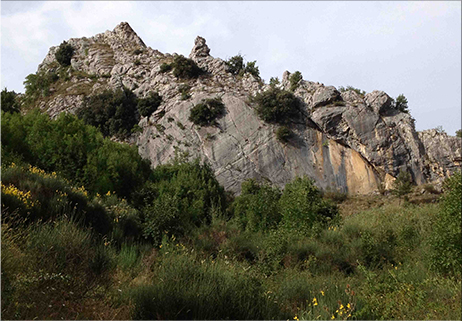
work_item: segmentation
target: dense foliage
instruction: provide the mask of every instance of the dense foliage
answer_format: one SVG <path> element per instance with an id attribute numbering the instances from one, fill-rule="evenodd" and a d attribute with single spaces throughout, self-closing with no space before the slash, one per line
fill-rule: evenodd
<path id="1" fill-rule="evenodd" d="M 41 71 L 34 74 L 29 74 L 24 82 L 26 99 L 31 102 L 38 98 L 42 97 L 46 97 L 50 95 L 50 85 L 57 81 L 59 79 L 59 75 L 54 72 L 50 72 L 46 73 Z"/>
<path id="2" fill-rule="evenodd" d="M 5 112 L 15 113 L 20 111 L 20 107 L 17 97 L 18 99 L 18 94 L 17 94 L 13 91 L 8 91 L 5 87 L 1 92 L 1 109 L 4 113 Z"/>
<path id="3" fill-rule="evenodd" d="M 299 86 L 300 85 L 300 81 L 303 79 L 302 75 L 300 71 L 297 71 L 292 74 L 291 74 L 289 78 L 290 86 L 290 91 L 294 92 Z"/>
<path id="4" fill-rule="evenodd" d="M 437 213 L 434 222 L 435 226 L 432 237 L 432 267 L 438 271 L 452 275 L 461 275 L 462 259 L 462 232 L 461 228 L 462 216 L 462 177 L 460 171 L 445 181 L 444 186 L 445 192 L 442 203 L 442 210 Z"/>
<path id="5" fill-rule="evenodd" d="M 24 115 L 2 112 L 2 169 L 1 312 L 5 319 L 276 319 L 461 319 L 461 174 L 457 173 L 445 182 L 440 203 L 436 194 L 423 195 L 411 189 L 404 206 L 395 195 L 350 196 L 338 198 L 317 188 L 309 178 L 296 178 L 282 190 L 253 180 L 243 182 L 240 196 L 231 197 L 219 184 L 210 166 L 199 161 L 180 160 L 151 169 L 138 155 L 136 148 L 105 139 L 97 129 L 70 115 L 62 114 L 55 121 L 36 111 Z"/>
<path id="6" fill-rule="evenodd" d="M 138 99 L 137 108 L 138 111 L 141 116 L 146 117 L 150 116 L 153 112 L 155 112 L 160 105 L 162 101 L 162 97 L 156 92 L 150 92 L 148 96 L 147 97 L 142 99 Z"/>
<path id="7" fill-rule="evenodd" d="M 225 107 L 221 99 L 222 98 L 211 98 L 209 99 L 205 99 L 191 108 L 190 113 L 189 120 L 197 125 L 203 126 L 207 126 L 213 124 L 217 118 L 221 116 L 225 112 Z"/>
<path id="8" fill-rule="evenodd" d="M 69 44 L 65 41 L 61 43 L 58 49 L 55 54 L 55 57 L 58 62 L 61 66 L 70 66 L 71 64 L 71 59 L 74 53 L 74 48 Z"/>
<path id="9" fill-rule="evenodd" d="M 413 183 L 412 178 L 410 173 L 404 170 L 401 170 L 396 178 L 396 179 L 393 184 L 393 188 L 392 192 L 397 196 L 400 197 L 404 197 L 412 191 Z"/>
<path id="10" fill-rule="evenodd" d="M 295 118 L 299 116 L 299 100 L 290 92 L 274 87 L 261 93 L 257 93 L 253 100 L 256 104 L 256 110 L 259 117 L 263 120 L 270 123 L 278 123 L 283 124 L 288 123 L 291 118 Z"/>
<path id="11" fill-rule="evenodd" d="M 401 94 L 396 98 L 394 107 L 399 111 L 405 113 L 409 113 L 408 106 L 408 101 L 406 97 L 402 94 Z"/>
<path id="12" fill-rule="evenodd" d="M 276 131 L 276 136 L 279 141 L 284 142 L 288 142 L 293 136 L 293 132 L 286 126 L 280 126 Z"/>
<path id="13" fill-rule="evenodd" d="M 19 114 L 2 113 L 2 160 L 4 164 L 18 159 L 48 171 L 54 171 L 79 185 L 84 185 L 92 194 L 97 193 L 104 194 L 109 191 L 114 191 L 121 196 L 128 196 L 142 184 L 145 176 L 149 175 L 149 165 L 147 161 L 141 159 L 136 148 L 104 139 L 100 132 L 94 127 L 85 125 L 83 121 L 69 114 L 62 114 L 54 121 L 38 111 L 34 111 L 23 116 Z"/>
<path id="14" fill-rule="evenodd" d="M 198 67 L 196 63 L 192 60 L 184 57 L 185 56 L 180 55 L 175 57 L 173 62 L 172 65 L 173 71 L 173 75 L 178 78 L 185 79 L 192 79 L 196 78 L 204 72 L 201 68 Z"/>
<path id="15" fill-rule="evenodd" d="M 139 122 L 139 116 L 137 107 L 140 106 L 143 112 L 146 113 L 153 107 L 149 104 L 150 98 L 144 100 L 148 103 L 139 102 L 135 94 L 126 88 L 114 91 L 107 90 L 102 93 L 97 95 L 87 96 L 84 101 L 84 106 L 78 111 L 77 116 L 83 120 L 87 124 L 96 127 L 102 132 L 104 136 L 117 136 L 121 137 L 129 134 L 134 125 Z M 157 103 L 156 97 L 154 102 Z"/>
<path id="16" fill-rule="evenodd" d="M 244 73 L 249 73 L 258 79 L 260 78 L 260 75 L 258 67 L 256 65 L 256 61 L 244 63 L 244 59 L 242 55 L 238 54 L 238 55 L 232 57 L 225 62 L 227 67 L 227 71 L 234 75 L 244 76 Z"/>

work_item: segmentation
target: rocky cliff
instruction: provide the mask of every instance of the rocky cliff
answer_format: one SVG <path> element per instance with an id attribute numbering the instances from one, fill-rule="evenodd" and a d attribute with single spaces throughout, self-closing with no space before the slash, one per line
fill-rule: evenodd
<path id="1" fill-rule="evenodd" d="M 151 92 L 158 92 L 164 101 L 155 113 L 140 120 L 141 133 L 134 134 L 127 140 L 137 145 L 142 156 L 150 159 L 153 166 L 169 162 L 179 153 L 203 159 L 211 165 L 220 183 L 228 190 L 239 192 L 241 182 L 249 177 L 268 181 L 280 187 L 297 176 L 306 175 L 314 179 L 320 188 L 331 188 L 351 193 L 367 193 L 375 191 L 382 185 L 388 188 L 401 169 L 409 171 L 417 184 L 441 180 L 458 168 L 453 162 L 461 157 L 461 140 L 436 131 L 416 132 L 413 117 L 393 108 L 393 100 L 383 91 L 375 91 L 362 95 L 354 91 L 339 92 L 335 87 L 301 79 L 294 93 L 301 102 L 302 115 L 289 125 L 295 135 L 285 144 L 277 139 L 275 133 L 278 126 L 266 123 L 259 119 L 249 98 L 270 88 L 264 82 L 249 73 L 233 75 L 223 60 L 212 57 L 204 38 L 197 37 L 189 57 L 207 72 L 196 79 L 180 80 L 170 72 L 160 72 L 162 63 L 171 63 L 177 54 L 165 54 L 146 46 L 127 23 L 121 23 L 113 30 L 92 37 L 67 40 L 74 50 L 66 80 L 59 80 L 51 89 L 49 97 L 38 100 L 37 105 L 53 117 L 64 111 L 72 113 L 81 108 L 84 97 L 98 93 L 105 89 L 129 88 L 139 97 L 145 97 Z M 215 126 L 198 126 L 189 121 L 190 109 L 204 98 L 221 97 L 226 110 Z M 39 68 L 39 72 L 53 72 L 59 67 L 54 55 L 59 47 L 52 47 Z M 285 71 L 279 88 L 290 90 L 290 73 Z M 183 100 L 180 89 L 186 83 L 189 87 L 190 98 Z"/>

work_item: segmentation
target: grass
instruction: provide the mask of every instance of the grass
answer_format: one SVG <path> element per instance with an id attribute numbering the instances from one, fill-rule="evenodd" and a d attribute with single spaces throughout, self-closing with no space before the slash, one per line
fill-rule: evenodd
<path id="1" fill-rule="evenodd" d="M 461 319 L 461 274 L 449 274 L 434 268 L 433 250 L 435 233 L 442 233 L 434 227 L 442 212 L 449 221 L 457 212 L 457 207 L 449 207 L 449 212 L 442 211 L 447 204 L 455 205 L 452 194 L 439 203 L 403 204 L 393 196 L 345 196 L 334 191 L 323 196 L 339 204 L 342 218 L 325 227 L 315 226 L 310 233 L 281 226 L 274 226 L 266 230 L 254 231 L 246 230 L 219 210 L 214 210 L 210 224 L 202 224 L 181 237 L 162 232 L 160 243 L 156 245 L 135 237 L 138 232 L 132 229 L 133 235 L 122 232 L 137 219 L 130 204 L 112 195 L 101 196 L 96 200 L 109 214 L 114 231 L 101 235 L 73 218 L 66 206 L 54 220 L 30 222 L 11 206 L 2 216 L 2 314 L 5 319 L 130 319 L 361 319 Z M 35 190 L 29 175 L 39 175 L 42 192 L 47 178 L 54 183 L 53 189 L 64 190 L 65 184 L 52 175 L 41 172 L 32 173 L 9 168 L 2 170 L 2 184 L 13 184 L 25 192 Z"/>

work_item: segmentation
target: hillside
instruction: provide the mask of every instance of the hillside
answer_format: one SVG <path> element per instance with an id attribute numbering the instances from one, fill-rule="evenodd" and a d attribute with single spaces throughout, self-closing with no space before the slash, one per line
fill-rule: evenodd
<path id="1" fill-rule="evenodd" d="M 66 42 L 74 49 L 69 68 L 64 68 L 55 60 L 58 47 L 52 47 L 38 69 L 37 76 L 44 78 L 51 74 L 56 75 L 46 89 L 48 93 L 33 97 L 33 103 L 54 117 L 64 111 L 74 113 L 83 108 L 92 108 L 85 104 L 86 96 L 97 95 L 107 89 L 113 90 L 127 88 L 140 98 L 147 98 L 153 93 L 158 93 L 162 99 L 160 106 L 150 115 L 139 119 L 140 130 L 123 139 L 138 146 L 140 156 L 150 160 L 153 167 L 170 162 L 179 155 L 205 160 L 209 163 L 221 185 L 227 190 L 239 193 L 241 184 L 245 179 L 252 178 L 282 187 L 296 177 L 306 175 L 314 180 L 320 188 L 338 190 L 344 192 L 365 194 L 389 187 L 400 171 L 410 172 L 415 183 L 422 184 L 429 182 L 440 183 L 457 168 L 454 161 L 461 158 L 461 139 L 433 130 L 417 133 L 412 115 L 397 108 L 396 102 L 383 91 L 364 93 L 358 90 L 338 90 L 332 86 L 293 77 L 296 73 L 284 72 L 280 83 L 272 86 L 263 82 L 255 73 L 246 72 L 235 75 L 225 61 L 211 56 L 205 39 L 197 37 L 189 57 L 204 71 L 196 77 L 184 77 L 164 66 L 172 66 L 178 58 L 177 54 L 165 54 L 146 46 L 127 23 L 120 23 L 115 29 L 89 38 L 70 39 Z M 269 91 L 274 87 L 294 94 L 299 104 L 297 117 L 292 117 L 284 124 L 263 121 L 256 113 L 256 104 L 252 97 Z M 214 124 L 199 126 L 190 121 L 191 109 L 205 100 L 220 97 L 225 109 Z M 277 133 L 281 125 L 286 125 L 292 133 L 286 140 L 277 139 Z"/>

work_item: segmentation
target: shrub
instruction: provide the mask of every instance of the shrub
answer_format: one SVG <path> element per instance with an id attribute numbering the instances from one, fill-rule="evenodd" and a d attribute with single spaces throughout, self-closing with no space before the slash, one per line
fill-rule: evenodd
<path id="1" fill-rule="evenodd" d="M 434 227 L 431 238 L 432 253 L 431 258 L 431 263 L 433 269 L 442 273 L 453 275 L 460 277 L 461 273 L 462 259 L 462 238 L 461 234 L 462 206 L 461 200 L 462 190 L 462 177 L 460 171 L 444 181 L 444 193 L 442 199 L 441 208 L 434 218 Z"/>
<path id="2" fill-rule="evenodd" d="M 172 65 L 170 64 L 164 63 L 162 64 L 161 64 L 160 68 L 160 72 L 163 73 L 168 72 L 172 70 Z"/>
<path id="3" fill-rule="evenodd" d="M 462 137 L 462 129 L 460 129 L 456 131 L 456 137 Z"/>
<path id="4" fill-rule="evenodd" d="M 251 62 L 247 62 L 247 64 L 244 64 L 244 59 L 242 55 L 238 54 L 238 55 L 232 57 L 225 62 L 227 67 L 227 71 L 234 75 L 238 75 L 241 76 L 245 73 L 249 73 L 253 75 L 254 77 L 259 78 L 260 78 L 259 71 L 258 67 L 256 65 L 256 61 Z"/>
<path id="5" fill-rule="evenodd" d="M 254 180 L 250 179 L 242 183 L 241 187 L 242 191 L 241 195 L 236 198 L 233 204 L 233 211 L 235 220 L 245 229 L 252 231 L 266 230 L 277 226 L 281 219 L 278 201 L 282 193 L 278 189 L 268 186 L 259 184 Z"/>
<path id="6" fill-rule="evenodd" d="M 206 99 L 202 100 L 199 104 L 197 104 L 191 109 L 190 114 L 189 120 L 195 124 L 202 126 L 206 126 L 210 125 L 219 117 L 224 114 L 225 107 L 221 99 L 222 98 L 213 98 L 211 99 Z"/>
<path id="7" fill-rule="evenodd" d="M 189 92 L 191 88 L 190 86 L 186 84 L 183 84 L 178 87 L 180 88 L 178 88 L 181 95 L 181 100 L 186 100 L 190 98 L 191 96 L 190 92 Z"/>
<path id="8" fill-rule="evenodd" d="M 156 92 L 150 92 L 147 98 L 138 99 L 137 105 L 137 109 L 140 115 L 144 117 L 148 117 L 149 116 L 154 112 L 155 112 L 160 105 L 162 101 L 162 97 Z"/>
<path id="9" fill-rule="evenodd" d="M 294 92 L 298 87 L 300 83 L 300 82 L 303 78 L 301 72 L 297 71 L 292 74 L 291 74 L 289 78 L 290 84 L 290 91 Z"/>
<path id="10" fill-rule="evenodd" d="M 191 79 L 196 78 L 204 72 L 202 69 L 198 67 L 196 63 L 192 60 L 184 57 L 185 56 L 180 55 L 175 57 L 173 62 L 171 65 L 173 69 L 173 75 L 178 78 L 185 79 Z"/>
<path id="11" fill-rule="evenodd" d="M 396 98 L 395 105 L 395 109 L 399 110 L 400 112 L 409 113 L 408 106 L 408 101 L 406 97 L 402 94 L 401 94 Z"/>
<path id="12" fill-rule="evenodd" d="M 16 113 L 20 111 L 20 107 L 18 101 L 17 102 L 18 95 L 13 91 L 8 91 L 5 87 L 1 92 L 1 109 L 3 112 Z"/>
<path id="13" fill-rule="evenodd" d="M 364 97 L 366 93 L 366 92 L 362 90 L 349 85 L 345 87 L 341 86 L 337 89 L 341 92 L 351 91 L 349 90 L 351 90 L 355 92 L 362 97 Z"/>
<path id="14" fill-rule="evenodd" d="M 171 254 L 163 259 L 163 263 L 158 269 L 156 280 L 152 280 L 152 285 L 141 286 L 133 291 L 133 297 L 135 306 L 132 317 L 137 320 L 152 319 L 176 319 L 180 320 L 199 319 L 205 320 L 212 319 L 238 319 L 242 320 L 271 319 L 288 319 L 287 315 L 280 312 L 277 305 L 264 295 L 264 289 L 260 281 L 240 269 L 232 269 L 222 264 L 214 264 L 207 261 L 202 263 L 198 262 L 190 255 Z"/>
<path id="15" fill-rule="evenodd" d="M 56 53 L 55 52 L 55 57 L 58 62 L 61 66 L 69 66 L 71 63 L 71 59 L 74 53 L 74 48 L 69 44 L 65 41 L 59 46 L 59 47 Z"/>
<path id="16" fill-rule="evenodd" d="M 143 50 L 139 48 L 138 48 L 136 49 L 135 49 L 133 53 L 134 55 L 138 55 L 144 52 L 143 51 Z"/>
<path id="17" fill-rule="evenodd" d="M 104 136 L 115 136 L 122 137 L 128 135 L 135 124 L 139 122 L 138 105 L 138 99 L 129 89 L 125 88 L 114 91 L 107 90 L 100 94 L 86 97 L 84 101 L 84 106 L 77 112 L 77 116 L 82 119 L 86 124 L 91 125 L 100 129 Z M 157 103 L 159 97 L 155 96 L 151 96 L 146 100 L 141 102 L 140 105 L 144 113 L 150 111 L 150 103 Z"/>
<path id="18" fill-rule="evenodd" d="M 42 170 L 31 166 L 27 168 L 14 165 L 2 171 L 2 207 L 8 211 L 4 213 L 7 218 L 14 212 L 22 218 L 27 218 L 30 222 L 40 220 L 52 220 L 58 218 L 67 212 L 72 213 L 74 219 L 88 226 L 92 226 L 96 232 L 103 234 L 109 233 L 111 226 L 108 215 L 103 207 L 87 198 L 87 193 L 85 189 L 71 186 L 61 178 L 57 177 L 55 173 L 49 174 Z"/>
<path id="19" fill-rule="evenodd" d="M 272 88 L 262 93 L 258 93 L 252 100 L 257 103 L 256 109 L 258 116 L 263 120 L 270 123 L 279 123 L 281 124 L 288 123 L 290 119 L 299 115 L 299 101 L 293 94 L 287 91 L 276 88 Z"/>
<path id="20" fill-rule="evenodd" d="M 259 69 L 256 65 L 256 61 L 252 61 L 254 62 L 247 62 L 245 69 L 246 74 L 247 73 L 249 73 L 252 75 L 256 78 L 259 79 L 260 77 Z"/>
<path id="21" fill-rule="evenodd" d="M 279 79 L 277 78 L 279 77 L 271 77 L 269 83 L 269 85 L 273 88 L 279 85 L 280 83 Z"/>
<path id="22" fill-rule="evenodd" d="M 37 98 L 41 97 L 45 97 L 50 95 L 50 86 L 59 79 L 59 75 L 54 72 L 50 72 L 46 73 L 41 71 L 34 74 L 29 74 L 24 82 L 25 90 L 25 96 L 26 102 L 30 103 L 34 102 Z"/>
<path id="23" fill-rule="evenodd" d="M 224 208 L 225 195 L 224 191 L 217 181 L 211 168 L 207 164 L 201 165 L 197 160 L 192 163 L 177 163 L 170 165 L 157 166 L 153 173 L 153 184 L 146 185 L 144 190 L 137 195 L 139 199 L 146 201 L 143 211 L 146 218 L 144 226 L 144 235 L 152 240 L 156 243 L 159 243 L 162 237 L 162 233 L 166 231 L 170 234 L 181 235 L 195 227 L 205 224 L 209 224 L 211 220 L 211 212 L 214 207 L 220 211 Z M 153 200 L 151 204 L 149 200 Z"/>
<path id="24" fill-rule="evenodd" d="M 306 177 L 302 178 L 298 177 L 293 182 L 286 184 L 285 188 L 279 201 L 279 205 L 281 209 L 282 221 L 286 226 L 296 229 L 310 229 L 313 225 L 318 224 L 325 225 L 332 222 L 338 215 L 338 210 L 337 206 L 328 201 L 322 199 L 321 191 L 315 186 L 313 181 Z"/>
<path id="25" fill-rule="evenodd" d="M 239 75 L 244 69 L 245 65 L 244 64 L 244 60 L 242 55 L 238 54 L 238 55 L 232 57 L 225 62 L 228 68 L 227 71 L 235 75 Z"/>
<path id="26" fill-rule="evenodd" d="M 63 113 L 55 120 L 51 120 L 47 115 L 35 110 L 23 116 L 19 114 L 2 114 L 2 149 L 10 154 L 15 154 L 22 157 L 24 161 L 50 172 L 55 171 L 79 186 L 85 185 L 92 195 L 97 193 L 104 194 L 108 191 L 115 191 L 119 196 L 128 197 L 132 191 L 137 189 L 150 173 L 149 162 L 139 156 L 136 146 L 118 143 L 104 138 L 95 127 L 86 125 L 75 116 Z"/>
<path id="27" fill-rule="evenodd" d="M 134 62 L 134 65 L 137 66 L 141 65 L 141 61 L 138 59 L 137 58 Z"/>
<path id="28" fill-rule="evenodd" d="M 402 197 L 410 193 L 412 190 L 413 185 L 412 180 L 411 174 L 407 171 L 401 170 L 396 179 L 394 182 L 393 187 L 392 193 L 397 196 Z"/>
<path id="29" fill-rule="evenodd" d="M 281 126 L 277 129 L 276 134 L 276 136 L 279 141 L 284 142 L 288 142 L 291 137 L 293 137 L 293 132 L 286 126 Z"/>

